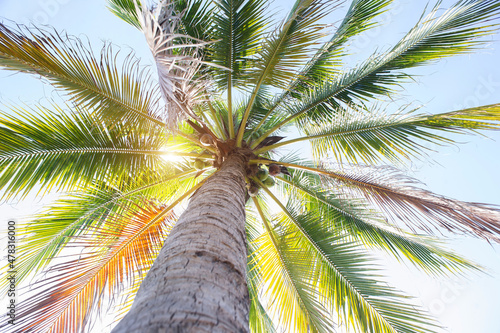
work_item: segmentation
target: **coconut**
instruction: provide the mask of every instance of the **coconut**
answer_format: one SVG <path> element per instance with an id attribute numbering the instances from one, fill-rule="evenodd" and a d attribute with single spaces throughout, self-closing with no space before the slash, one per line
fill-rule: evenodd
<path id="1" fill-rule="evenodd" d="M 263 184 L 267 187 L 271 187 L 275 185 L 275 181 L 274 178 L 270 177 L 269 177 L 263 181 Z"/>
<path id="2" fill-rule="evenodd" d="M 269 171 L 265 168 L 261 168 L 257 171 L 256 175 L 259 180 L 263 181 L 267 179 L 269 175 Z"/>
<path id="3" fill-rule="evenodd" d="M 197 170 L 203 170 L 205 167 L 205 162 L 203 160 L 199 159 L 195 159 L 193 165 L 193 167 Z"/>
<path id="4" fill-rule="evenodd" d="M 259 191 L 259 189 L 256 185 L 252 184 L 253 185 L 250 185 L 248 189 L 248 193 L 250 196 L 251 197 L 256 197 Z"/>

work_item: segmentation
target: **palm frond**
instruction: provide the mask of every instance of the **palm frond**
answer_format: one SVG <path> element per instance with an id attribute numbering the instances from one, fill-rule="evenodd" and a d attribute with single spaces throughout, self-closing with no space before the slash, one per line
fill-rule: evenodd
<path id="1" fill-rule="evenodd" d="M 298 214 L 292 206 L 285 207 L 271 192 L 264 187 L 265 191 L 280 208 L 283 214 L 274 230 L 280 242 L 281 255 L 286 263 L 287 269 L 293 277 L 293 281 L 301 289 L 316 296 L 316 301 L 309 304 L 308 313 L 317 316 L 312 318 L 316 331 L 328 331 L 334 328 L 332 324 L 327 322 L 335 310 L 347 325 L 364 332 L 435 332 L 436 325 L 433 320 L 408 302 L 408 298 L 379 282 L 380 278 L 373 267 L 373 259 L 369 258 L 356 246 L 347 242 L 333 232 L 325 230 L 320 219 L 314 213 Z M 318 316 L 324 321 L 318 322 Z"/>
<path id="2" fill-rule="evenodd" d="M 190 177 L 186 182 L 185 177 L 192 176 L 197 170 L 188 170 L 184 172 L 166 172 L 161 176 L 146 177 L 134 179 L 133 183 L 121 189 L 100 184 L 88 187 L 84 190 L 69 195 L 58 200 L 49 206 L 41 213 L 34 217 L 32 221 L 20 225 L 20 236 L 23 240 L 19 246 L 20 255 L 17 259 L 16 267 L 17 273 L 16 278 L 19 283 L 23 282 L 28 275 L 36 274 L 51 263 L 72 238 L 79 235 L 89 228 L 94 228 L 105 223 L 110 216 L 122 215 L 126 216 L 135 214 L 145 198 L 153 198 L 158 202 L 165 202 L 171 199 L 175 194 L 187 191 L 193 185 Z"/>
<path id="3" fill-rule="evenodd" d="M 275 333 L 276 331 L 273 322 L 260 300 L 259 295 L 260 291 L 259 287 L 263 283 L 262 278 L 255 264 L 257 247 L 256 245 L 256 241 L 263 231 L 263 226 L 259 219 L 258 214 L 251 209 L 251 205 L 247 204 L 246 225 L 247 244 L 248 250 L 247 275 L 247 280 L 249 292 L 250 302 L 249 327 L 251 332 L 256 333 Z"/>
<path id="4" fill-rule="evenodd" d="M 263 30 L 266 24 L 266 19 L 263 14 L 266 2 L 262 0 L 220 0 L 215 3 L 218 10 L 214 18 L 215 28 L 214 39 L 218 41 L 211 47 L 211 61 L 225 69 L 220 69 L 214 68 L 213 75 L 216 82 L 219 86 L 227 89 L 228 111 L 228 120 L 229 136 L 234 138 L 233 107 L 233 88 L 242 85 L 247 85 L 250 77 L 249 72 L 252 68 L 252 57 L 259 52 Z"/>
<path id="5" fill-rule="evenodd" d="M 247 273 L 249 277 L 247 281 L 248 285 L 250 301 L 249 324 L 250 332 L 254 332 L 257 333 L 261 332 L 272 333 L 276 332 L 276 330 L 271 319 L 267 314 L 265 310 L 258 297 L 258 291 L 256 278 L 252 276 L 254 276 L 255 269 L 253 269 L 253 265 L 249 264 L 248 269 L 252 270 Z M 253 260 L 251 254 L 248 260 Z"/>
<path id="6" fill-rule="evenodd" d="M 338 67 L 340 64 L 340 59 L 345 55 L 345 45 L 353 37 L 360 34 L 374 26 L 373 19 L 385 11 L 386 8 L 393 0 L 379 0 L 375 1 L 357 0 L 353 0 L 342 22 L 329 41 L 318 50 L 314 56 L 300 72 L 298 77 L 283 94 L 279 96 L 273 104 L 273 109 L 279 106 L 293 92 L 303 92 L 306 87 L 329 79 L 338 73 Z"/>
<path id="7" fill-rule="evenodd" d="M 171 199 L 168 205 L 161 205 L 147 200 L 137 205 L 131 213 L 123 212 L 107 217 L 106 222 L 95 226 L 88 226 L 84 233 L 73 238 L 72 243 L 76 246 L 82 246 L 83 252 L 74 261 L 58 264 L 49 271 L 54 273 L 50 278 L 46 278 L 37 283 L 36 290 L 43 290 L 21 305 L 15 329 L 40 331 L 57 332 L 69 330 L 76 331 L 81 329 L 93 311 L 99 311 L 100 300 L 107 292 L 110 296 L 126 283 L 134 283 L 135 273 L 141 273 L 150 268 L 175 220 L 173 210 L 184 200 L 192 195 L 208 179 L 205 178 L 179 196 Z"/>
<path id="8" fill-rule="evenodd" d="M 210 2 L 202 0 L 179 0 L 175 2 L 175 12 L 182 13 L 181 18 L 182 27 L 181 28 L 181 33 L 185 34 L 198 40 L 202 40 L 207 41 L 211 39 L 212 33 L 214 9 Z M 201 58 L 205 60 L 205 57 Z"/>
<path id="9" fill-rule="evenodd" d="M 267 231 L 255 240 L 256 246 L 254 265 L 262 277 L 263 283 L 260 287 L 264 297 L 268 299 L 266 306 L 268 312 L 278 317 L 287 332 L 332 332 L 331 317 L 319 301 L 320 296 L 312 285 L 306 282 L 310 276 L 302 277 L 296 271 L 292 271 L 295 262 L 294 257 L 286 258 L 285 253 L 287 244 L 282 243 L 277 237 L 276 231 L 272 228 L 262 208 L 257 199 L 252 198 Z M 305 271 L 303 266 L 301 273 Z"/>
<path id="10" fill-rule="evenodd" d="M 327 80 L 338 74 L 338 67 L 340 64 L 340 59 L 346 55 L 345 51 L 345 47 L 350 39 L 374 26 L 373 19 L 385 11 L 386 8 L 393 0 L 378 0 L 374 1 L 358 0 L 353 0 L 342 22 L 329 41 L 322 46 L 300 72 L 296 80 L 292 82 L 288 88 L 275 99 L 272 106 L 269 111 L 269 115 L 292 96 L 305 91 L 308 87 Z M 261 124 L 256 127 L 259 128 Z"/>
<path id="11" fill-rule="evenodd" d="M 340 0 L 328 2 L 321 0 L 296 0 L 293 8 L 286 20 L 282 23 L 279 29 L 268 38 L 260 53 L 260 57 L 256 60 L 255 65 L 256 69 L 253 75 L 254 79 L 252 82 L 255 85 L 242 119 L 242 125 L 238 131 L 237 140 L 239 146 L 241 143 L 248 118 L 253 107 L 255 99 L 262 85 L 270 85 L 276 87 L 286 88 L 289 81 L 294 78 L 296 74 L 296 70 L 303 60 L 308 58 L 310 51 L 310 47 L 316 43 L 323 35 L 322 31 L 324 27 L 316 22 L 328 14 L 334 7 L 340 3 Z"/>
<path id="12" fill-rule="evenodd" d="M 352 327 L 355 331 L 371 333 L 398 332 L 436 332 L 437 326 L 434 319 L 430 317 L 418 306 L 412 305 L 411 298 L 404 295 L 385 284 L 381 282 L 381 277 L 373 263 L 373 259 L 368 256 L 357 246 L 323 228 L 320 220 L 315 217 L 313 213 L 298 215 L 289 207 L 286 213 L 288 219 L 283 219 L 279 229 L 280 233 L 280 239 L 288 244 L 286 256 L 296 267 L 295 272 L 301 272 L 306 279 L 310 275 L 308 283 L 314 285 L 319 292 L 324 302 L 328 304 L 330 309 L 335 310 L 344 324 L 348 327 Z"/>
<path id="13" fill-rule="evenodd" d="M 160 90 L 166 105 L 166 121 L 169 128 L 175 129 L 181 120 L 189 118 L 199 120 L 198 116 L 194 113 L 193 108 L 205 99 L 204 94 L 208 84 L 206 78 L 197 75 L 203 64 L 208 64 L 201 59 L 200 51 L 208 42 L 201 40 L 195 40 L 190 36 L 179 34 L 182 22 L 181 16 L 184 14 L 175 12 L 175 3 L 170 0 L 162 0 L 156 8 L 148 9 L 143 3 L 141 9 L 137 4 L 136 8 L 141 28 L 145 36 L 150 49 L 155 59 L 158 73 Z M 210 62 L 211 67 L 218 65 Z"/>
<path id="14" fill-rule="evenodd" d="M 438 17 L 436 17 L 439 8 L 437 6 L 425 17 L 390 51 L 382 54 L 374 54 L 368 60 L 352 70 L 347 71 L 332 80 L 312 89 L 305 93 L 303 100 L 285 108 L 290 116 L 276 126 L 274 130 L 304 114 L 327 123 L 338 110 L 339 106 L 343 103 L 350 104 L 360 100 L 372 99 L 379 95 L 385 95 L 391 92 L 395 85 L 399 85 L 407 76 L 402 70 L 423 65 L 443 58 L 459 54 L 469 53 L 485 42 L 481 38 L 494 32 L 497 25 L 492 22 L 500 11 L 500 4 L 495 0 L 462 0 Z M 263 136 L 271 135 L 271 130 Z"/>
<path id="15" fill-rule="evenodd" d="M 136 3 L 139 4 L 136 0 L 107 0 L 110 11 L 120 18 L 124 21 L 139 29 L 140 29 L 140 25 L 136 9 Z"/>
<path id="16" fill-rule="evenodd" d="M 298 79 L 286 90 L 291 91 L 297 90 L 298 87 L 306 83 L 321 82 L 336 74 L 340 63 L 340 58 L 345 55 L 345 47 L 349 40 L 371 28 L 376 24 L 373 19 L 385 11 L 388 5 L 392 3 L 392 0 L 373 0 L 369 1 L 363 0 L 353 0 L 341 24 L 328 42 L 324 44 L 307 64 L 301 72 Z"/>
<path id="17" fill-rule="evenodd" d="M 329 3 L 324 1 L 308 0 L 297 0 L 287 19 L 281 25 L 280 29 L 267 38 L 267 42 L 263 47 L 261 55 L 256 64 L 256 73 L 254 81 L 258 87 L 261 83 L 286 89 L 288 82 L 296 76 L 302 62 L 310 57 L 310 47 L 316 44 L 319 38 L 323 37 L 325 33 L 323 32 L 324 26 L 317 23 L 320 19 L 324 17 L 343 1 L 336 0 Z"/>
<path id="18" fill-rule="evenodd" d="M 265 131 L 273 126 L 283 119 L 278 115 L 273 115 L 267 119 L 267 120 L 259 130 L 255 131 L 250 131 L 250 129 L 254 128 L 254 125 L 261 120 L 263 116 L 265 116 L 271 105 L 270 102 L 272 100 L 273 92 L 272 90 L 265 86 L 263 86 L 258 93 L 255 98 L 254 105 L 251 113 L 247 121 L 244 138 L 246 142 L 250 142 L 259 138 Z M 246 99 L 241 107 L 236 109 L 236 113 L 242 114 L 248 104 Z M 237 126 L 238 130 L 242 126 L 241 119 L 238 119 Z M 286 126 L 275 133 L 278 134 L 282 130 L 286 130 Z"/>
<path id="19" fill-rule="evenodd" d="M 171 212 L 171 207 L 159 207 L 145 201 L 139 211 L 127 218 L 127 224 L 120 220 L 125 216 L 119 216 L 108 219 L 106 225 L 96 228 L 87 228 L 87 235 L 92 234 L 92 238 L 81 236 L 74 239 L 73 244 L 82 246 L 86 253 L 78 255 L 76 259 L 57 265 L 50 270 L 55 274 L 38 283 L 35 289 L 39 293 L 23 303 L 18 317 L 15 330 L 30 330 L 40 332 L 48 332 L 77 331 L 81 330 L 93 312 L 97 311 L 104 295 L 117 292 L 123 284 L 130 283 L 134 278 L 134 274 L 138 268 L 147 270 L 152 264 L 175 220 Z"/>
<path id="20" fill-rule="evenodd" d="M 324 167 L 311 167 L 293 163 L 279 162 L 283 166 L 315 173 L 324 176 L 323 180 L 332 186 L 340 188 L 344 191 L 352 191 L 364 197 L 386 213 L 386 217 L 394 221 L 402 221 L 411 229 L 419 228 L 428 232 L 432 232 L 434 226 L 451 232 L 462 233 L 500 242 L 500 209 L 490 205 L 475 203 L 463 202 L 435 194 L 419 187 L 415 186 L 415 180 L 403 174 L 396 169 L 388 167 L 358 167 L 355 171 L 341 170 L 330 170 Z M 266 163 L 266 160 L 253 160 L 252 163 Z"/>
<path id="21" fill-rule="evenodd" d="M 48 79 L 51 84 L 67 93 L 73 103 L 87 109 L 95 108 L 95 112 L 109 118 L 108 122 L 113 123 L 118 119 L 122 121 L 129 121 L 142 124 L 151 122 L 164 128 L 164 123 L 160 120 L 162 110 L 157 106 L 158 93 L 152 86 L 150 79 L 150 73 L 139 67 L 137 60 L 130 55 L 126 59 L 121 70 L 115 64 L 116 57 L 110 45 L 105 47 L 101 50 L 100 60 L 96 59 L 89 47 L 85 46 L 83 42 L 74 37 L 60 35 L 56 32 L 20 28 L 16 31 L 0 23 L 0 66 L 5 69 L 30 73 Z"/>
<path id="22" fill-rule="evenodd" d="M 210 47 L 211 53 L 210 52 L 211 61 L 227 69 L 225 70 L 214 68 L 213 74 L 220 87 L 228 89 L 242 85 L 248 85 L 249 75 L 248 71 L 253 67 L 252 56 L 257 55 L 261 47 L 261 40 L 264 29 L 268 20 L 263 13 L 267 3 L 263 0 L 220 0 L 215 2 L 217 11 L 214 17 L 215 30 L 213 38 L 217 41 Z"/>
<path id="23" fill-rule="evenodd" d="M 66 190 L 96 181 L 123 177 L 159 167 L 162 143 L 165 139 L 151 126 L 148 138 L 139 132 L 132 132 L 129 127 L 116 124 L 111 128 L 102 122 L 101 118 L 89 114 L 85 109 L 75 108 L 77 113 L 65 114 L 59 106 L 53 105 L 57 113 L 40 106 L 33 110 L 18 108 L 10 110 L 16 115 L 0 114 L 0 187 L 5 190 L 5 198 L 19 195 L 24 196 L 39 184 L 43 185 L 43 191 L 49 191 L 55 187 Z"/>
<path id="24" fill-rule="evenodd" d="M 426 272 L 435 275 L 446 275 L 450 273 L 460 273 L 465 270 L 478 269 L 476 265 L 454 253 L 441 247 L 437 241 L 431 237 L 411 234 L 394 228 L 387 224 L 380 215 L 369 208 L 363 200 L 351 198 L 340 192 L 326 191 L 322 185 L 319 176 L 301 171 L 291 170 L 292 174 L 290 180 L 278 177 L 279 183 L 283 183 L 287 196 L 302 201 L 306 211 L 316 212 L 321 222 L 321 227 L 330 232 L 343 236 L 348 240 L 362 244 L 367 247 L 380 249 L 392 255 L 398 260 L 405 259 Z"/>
<path id="25" fill-rule="evenodd" d="M 346 186 L 364 196 L 387 214 L 388 218 L 405 222 L 411 228 L 418 227 L 426 231 L 432 231 L 431 226 L 439 227 L 451 232 L 460 232 L 495 241 L 500 242 L 500 209 L 484 204 L 464 202 L 440 196 L 416 186 L 414 180 L 391 168 L 367 168 L 363 170 L 357 169 L 356 173 L 344 172 L 329 172 L 325 174 L 331 182 Z"/>
<path id="26" fill-rule="evenodd" d="M 302 129 L 307 135 L 301 137 L 269 146 L 257 151 L 257 153 L 293 143 L 304 141 L 311 141 L 313 153 L 317 158 L 325 157 L 331 152 L 339 164 L 345 160 L 352 163 L 362 162 L 367 163 L 376 163 L 386 159 L 391 161 L 400 162 L 404 159 L 420 157 L 430 149 L 428 144 L 438 145 L 455 143 L 452 139 L 440 135 L 434 132 L 473 133 L 479 130 L 500 130 L 500 104 L 494 104 L 450 112 L 431 115 L 418 114 L 414 111 L 408 112 L 400 112 L 388 115 L 378 109 L 370 110 L 362 109 L 353 106 L 333 115 L 327 125 L 315 125 L 309 117 L 301 119 Z"/>
<path id="27" fill-rule="evenodd" d="M 128 312 L 132 306 L 136 295 L 142 283 L 146 277 L 149 271 L 141 270 L 136 272 L 136 276 L 134 280 L 128 287 L 128 288 L 121 293 L 121 297 L 118 299 L 114 305 L 115 311 L 115 315 L 112 322 L 116 323 L 123 319 Z"/>

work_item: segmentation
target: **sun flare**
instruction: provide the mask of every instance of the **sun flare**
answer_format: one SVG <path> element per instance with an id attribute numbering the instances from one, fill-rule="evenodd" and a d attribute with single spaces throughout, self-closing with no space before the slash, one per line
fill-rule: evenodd
<path id="1" fill-rule="evenodd" d="M 180 162 L 184 161 L 185 158 L 182 156 L 180 156 L 177 154 L 169 152 L 165 152 L 165 154 L 161 155 L 161 158 L 166 162 L 170 162 L 168 163 L 175 162 Z"/>

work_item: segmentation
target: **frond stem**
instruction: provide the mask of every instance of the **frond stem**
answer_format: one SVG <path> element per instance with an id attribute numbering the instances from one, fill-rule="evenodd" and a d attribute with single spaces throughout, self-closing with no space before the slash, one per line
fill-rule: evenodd
<path id="1" fill-rule="evenodd" d="M 368 184 L 356 180 L 344 175 L 338 173 L 332 172 L 327 171 L 316 168 L 304 166 L 292 163 L 276 162 L 280 165 L 291 168 L 304 170 L 318 174 L 320 174 L 339 179 L 352 183 L 362 184 L 363 186 Z M 248 162 L 251 164 L 268 164 L 271 162 L 268 160 L 253 159 Z M 370 184 L 371 187 L 377 187 L 377 186 Z"/>
<path id="2" fill-rule="evenodd" d="M 253 152 L 256 154 L 260 154 L 279 147 L 299 142 L 335 136 L 347 135 L 355 133 L 361 133 L 363 132 L 377 130 L 390 127 L 397 125 L 411 125 L 419 122 L 420 120 L 418 119 L 413 121 L 407 122 L 402 122 L 392 123 L 374 126 L 367 128 L 356 129 L 347 131 L 341 131 L 333 133 L 326 133 L 301 137 L 281 142 L 268 146 L 263 147 L 258 149 Z M 397 150 L 402 153 L 398 148 Z"/>
<path id="3" fill-rule="evenodd" d="M 229 134 L 229 138 L 234 138 L 235 134 L 234 124 L 233 117 L 232 96 L 232 77 L 230 72 L 228 75 L 228 93 L 227 91 L 228 97 L 227 96 L 228 106 L 228 120 Z"/>

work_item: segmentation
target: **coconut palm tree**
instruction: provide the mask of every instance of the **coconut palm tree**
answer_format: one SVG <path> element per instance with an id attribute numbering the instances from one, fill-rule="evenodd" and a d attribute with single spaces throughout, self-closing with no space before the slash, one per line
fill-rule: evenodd
<path id="1" fill-rule="evenodd" d="M 98 57 L 82 40 L 50 30 L 0 25 L 0 65 L 5 69 L 29 73 L 50 82 L 65 101 L 12 107 L 0 117 L 0 184 L 4 199 L 21 198 L 34 191 L 66 193 L 18 230 L 24 235 L 16 265 L 18 282 L 40 273 L 30 298 L 20 304 L 14 326 L 6 324 L 1 329 L 28 332 L 76 332 L 90 327 L 96 312 L 114 298 L 123 317 L 113 332 L 331 332 L 341 323 L 358 332 L 435 332 L 440 326 L 406 296 L 383 282 L 370 251 L 383 251 L 430 274 L 447 275 L 478 267 L 439 245 L 432 232 L 445 230 L 499 242 L 500 211 L 487 205 L 462 202 L 429 192 L 396 168 L 415 158 L 425 158 L 428 145 L 454 143 L 448 135 L 500 129 L 500 103 L 430 115 L 418 109 L 394 108 L 390 99 L 409 78 L 408 70 L 450 56 L 468 53 L 482 45 L 484 37 L 495 32 L 500 6 L 497 0 L 461 0 L 445 11 L 433 6 L 393 48 L 377 52 L 350 70 L 341 66 L 349 54 L 348 42 L 373 26 L 377 16 L 388 8 L 391 0 L 353 0 L 335 32 L 323 19 L 346 1 L 297 0 L 283 20 L 276 21 L 265 0 L 195 0 L 161 1 L 154 7 L 134 0 L 109 0 L 110 9 L 119 17 L 144 32 L 157 66 L 155 75 L 130 54 L 120 66 L 111 46 L 105 46 Z M 310 143 L 311 158 L 283 153 L 283 149 L 298 143 Z"/>

